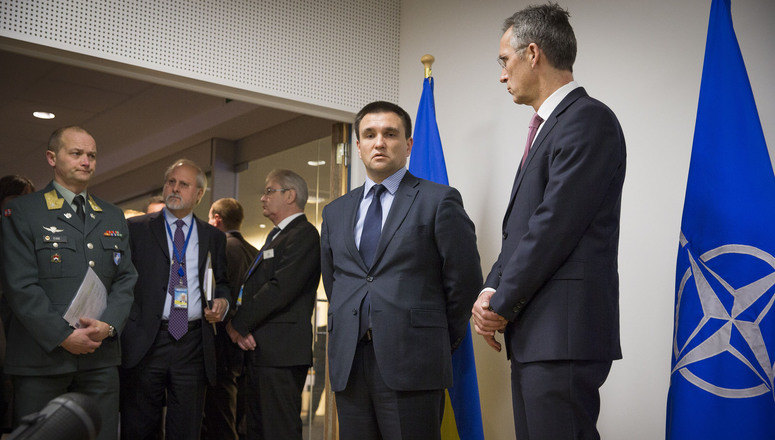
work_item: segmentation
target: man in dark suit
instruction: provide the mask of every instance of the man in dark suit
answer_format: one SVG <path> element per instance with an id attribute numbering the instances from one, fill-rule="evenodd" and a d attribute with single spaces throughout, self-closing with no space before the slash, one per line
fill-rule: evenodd
<path id="1" fill-rule="evenodd" d="M 576 40 L 566 11 L 554 4 L 526 8 L 506 20 L 500 46 L 501 79 L 517 104 L 530 105 L 536 110 L 523 161 L 517 173 L 503 224 L 501 252 L 485 282 L 485 287 L 473 309 L 475 328 L 496 351 L 502 348 L 493 335 L 498 331 L 505 332 L 507 354 L 511 360 L 512 397 L 517 438 L 521 440 L 552 439 L 599 439 L 596 424 L 599 411 L 599 388 L 608 376 L 612 361 L 621 358 L 619 334 L 619 295 L 617 261 L 622 187 L 625 174 L 626 153 L 623 132 L 612 110 L 590 96 L 573 81 L 572 67 L 576 53 Z"/>
<path id="2" fill-rule="evenodd" d="M 312 363 L 312 328 L 311 319 L 320 278 L 320 241 L 318 231 L 306 218 L 303 212 L 308 198 L 307 184 L 299 175 L 289 170 L 274 170 L 267 176 L 265 189 L 261 198 L 263 213 L 275 225 L 259 255 L 244 277 L 237 312 L 227 325 L 232 340 L 245 350 L 244 381 L 246 416 L 246 435 L 247 440 L 302 439 L 301 396 L 309 367 Z"/>
<path id="3" fill-rule="evenodd" d="M 121 353 L 116 335 L 123 327 L 130 310 L 137 274 L 131 262 L 127 226 L 122 211 L 113 205 L 88 193 L 87 188 L 96 166 L 96 144 L 92 136 L 80 127 L 71 126 L 56 130 L 51 136 L 46 157 L 54 172 L 54 180 L 41 191 L 18 198 L 8 203 L 3 212 L 3 291 L 11 310 L 7 339 L 6 373 L 12 375 L 15 394 L 15 425 L 21 417 L 42 410 L 51 399 L 68 392 L 79 392 L 93 397 L 99 407 L 102 423 L 99 439 L 116 439 L 118 432 L 118 368 Z M 62 318 L 89 270 L 93 270 L 107 290 L 106 308 L 99 317 L 80 317 L 77 329 Z"/>
<path id="4" fill-rule="evenodd" d="M 220 321 L 228 309 L 229 286 L 226 280 L 225 234 L 193 215 L 193 210 L 204 194 L 207 182 L 204 173 L 194 162 L 183 159 L 175 162 L 166 172 L 163 194 L 167 206 L 159 212 L 131 218 L 129 224 L 133 262 L 139 274 L 134 301 L 125 330 L 122 334 L 121 407 L 121 438 L 141 440 L 155 438 L 160 424 L 165 395 L 167 408 L 165 430 L 167 440 L 199 438 L 207 380 L 215 384 L 216 373 L 213 323 Z M 207 305 L 205 280 L 207 261 L 211 261 L 214 282 L 212 306 Z"/>
<path id="5" fill-rule="evenodd" d="M 201 440 L 225 440 L 238 438 L 237 427 L 242 408 L 238 412 L 238 393 L 239 383 L 244 381 L 238 379 L 242 371 L 243 353 L 229 338 L 224 321 L 216 324 L 217 333 L 215 339 L 217 374 L 217 383 L 207 387 Z M 213 203 L 208 214 L 209 223 L 226 234 L 226 257 L 228 265 L 227 277 L 231 288 L 230 304 L 236 304 L 244 275 L 258 254 L 258 250 L 244 239 L 240 231 L 244 216 L 243 206 L 234 198 L 222 198 Z M 228 315 L 233 315 L 235 308 L 231 308 Z"/>
<path id="6" fill-rule="evenodd" d="M 481 286 L 481 271 L 473 224 L 465 213 L 460 193 L 451 187 L 416 178 L 404 169 L 412 146 L 410 117 L 400 106 L 385 102 L 375 102 L 365 106 L 356 116 L 355 125 L 359 155 L 366 168 L 367 179 L 365 184 L 332 202 L 324 209 L 321 246 L 323 282 L 330 302 L 328 320 L 329 344 L 329 371 L 332 389 L 336 394 L 341 440 L 390 438 L 439 439 L 444 389 L 452 385 L 451 354 L 465 335 L 472 305 Z"/>

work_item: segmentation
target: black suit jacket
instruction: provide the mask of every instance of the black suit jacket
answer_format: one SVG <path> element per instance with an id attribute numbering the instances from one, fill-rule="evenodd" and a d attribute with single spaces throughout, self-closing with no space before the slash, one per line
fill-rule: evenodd
<path id="1" fill-rule="evenodd" d="M 169 284 L 170 260 L 164 216 L 163 211 L 128 219 L 132 260 L 140 277 L 135 287 L 135 299 L 131 309 L 126 327 L 121 335 L 122 353 L 122 366 L 126 368 L 135 367 L 145 356 L 151 347 L 160 327 Z M 229 287 L 226 276 L 225 233 L 193 216 L 197 229 L 199 244 L 199 283 L 203 287 L 207 255 L 210 251 L 216 286 L 214 297 L 230 299 Z M 202 315 L 202 340 L 205 368 L 208 380 L 214 384 L 216 371 L 213 328 L 205 319 L 203 310 Z M 204 310 L 206 303 L 203 297 L 201 303 Z"/>
<path id="2" fill-rule="evenodd" d="M 313 336 L 311 318 L 316 299 L 317 288 L 320 282 L 320 239 L 317 229 L 302 215 L 290 222 L 262 251 L 262 257 L 256 269 L 244 278 L 243 302 L 230 323 L 243 336 L 252 333 L 257 348 L 244 354 L 251 357 L 255 365 L 274 367 L 312 365 L 312 340 Z"/>
<path id="3" fill-rule="evenodd" d="M 328 321 L 329 343 L 329 368 L 332 390 L 340 391 L 346 388 L 358 339 L 359 307 L 367 291 L 370 296 L 374 350 L 381 374 L 386 384 L 393 390 L 427 390 L 442 389 L 452 385 L 451 352 L 462 340 L 466 333 L 472 306 L 480 289 L 482 277 L 474 227 L 464 210 L 460 194 L 456 189 L 418 178 L 407 172 L 399 186 L 383 228 L 371 268 L 367 268 L 358 251 L 354 237 L 357 213 L 363 194 L 363 185 L 331 203 L 323 211 L 321 256 L 323 281 L 330 303 Z"/>
<path id="4" fill-rule="evenodd" d="M 552 360 L 613 360 L 621 357 L 619 333 L 619 294 L 617 262 L 621 199 L 626 159 L 625 140 L 617 118 L 609 108 L 588 96 L 582 87 L 572 91 L 546 120 L 531 149 L 522 171 L 517 174 L 503 224 L 502 250 L 486 280 L 486 286 L 497 289 L 490 302 L 492 308 L 510 321 L 506 330 L 507 353 L 521 362 Z"/>

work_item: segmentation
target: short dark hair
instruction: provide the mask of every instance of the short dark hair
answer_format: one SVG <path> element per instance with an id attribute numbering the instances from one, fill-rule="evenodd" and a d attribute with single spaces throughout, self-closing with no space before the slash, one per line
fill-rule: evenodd
<path id="1" fill-rule="evenodd" d="M 214 202 L 211 208 L 213 215 L 217 214 L 221 217 L 224 227 L 228 230 L 239 230 L 244 218 L 244 211 L 242 206 L 235 198 L 222 198 Z"/>
<path id="2" fill-rule="evenodd" d="M 50 135 L 47 147 L 47 149 L 57 154 L 62 145 L 62 137 L 66 130 L 71 130 L 87 134 L 87 135 L 91 136 L 91 134 L 80 126 L 72 125 L 58 128 Z"/>
<path id="3" fill-rule="evenodd" d="M 519 51 L 533 42 L 545 53 L 548 63 L 555 68 L 572 72 L 577 50 L 577 43 L 573 29 L 569 22 L 570 13 L 555 3 L 549 3 L 548 5 L 530 6 L 514 14 L 504 21 L 503 29 L 504 33 L 511 29 L 512 33 L 510 44 L 515 51 Z"/>
<path id="4" fill-rule="evenodd" d="M 33 192 L 35 191 L 35 186 L 27 177 L 18 175 L 9 175 L 0 178 L 0 206 L 3 205 L 7 197 L 13 196 L 17 196 Z"/>
<path id="5" fill-rule="evenodd" d="M 360 136 L 359 129 L 361 120 L 368 114 L 381 113 L 394 113 L 399 116 L 404 126 L 406 139 L 410 139 L 412 132 L 412 125 L 411 118 L 407 112 L 398 105 L 384 101 L 376 101 L 366 105 L 357 113 L 354 124 L 355 131 L 357 140 L 360 140 Z"/>

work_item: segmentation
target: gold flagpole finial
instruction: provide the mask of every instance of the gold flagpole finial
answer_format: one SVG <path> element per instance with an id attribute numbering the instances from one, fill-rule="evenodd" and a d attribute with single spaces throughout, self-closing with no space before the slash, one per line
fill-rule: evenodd
<path id="1" fill-rule="evenodd" d="M 421 60 L 422 63 L 425 67 L 425 78 L 428 78 L 432 76 L 432 71 L 431 67 L 435 60 L 435 58 L 431 55 L 427 54 L 423 56 L 422 55 Z"/>

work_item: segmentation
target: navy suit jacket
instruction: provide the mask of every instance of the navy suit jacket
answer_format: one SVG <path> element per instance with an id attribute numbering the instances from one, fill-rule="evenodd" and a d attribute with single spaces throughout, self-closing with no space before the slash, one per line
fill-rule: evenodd
<path id="1" fill-rule="evenodd" d="M 262 250 L 263 254 L 256 269 L 245 275 L 242 304 L 231 321 L 233 328 L 242 335 L 252 334 L 256 343 L 256 350 L 245 352 L 245 357 L 251 357 L 255 365 L 266 367 L 306 366 L 312 365 L 312 343 L 313 335 L 311 319 L 316 300 L 317 289 L 320 282 L 320 238 L 317 230 L 303 215 L 294 219 Z"/>
<path id="2" fill-rule="evenodd" d="M 481 286 L 481 270 L 474 227 L 464 210 L 460 194 L 456 189 L 418 178 L 407 172 L 399 186 L 382 231 L 372 267 L 368 269 L 360 256 L 354 238 L 354 231 L 359 205 L 363 196 L 363 185 L 331 203 L 324 209 L 321 239 L 321 261 L 324 287 L 330 302 L 328 321 L 329 343 L 329 371 L 332 388 L 335 392 L 343 390 L 347 384 L 358 339 L 359 307 L 367 291 L 370 296 L 374 351 L 381 374 L 387 386 L 395 390 L 425 390 L 442 389 L 452 385 L 451 352 L 465 336 L 473 304 Z"/>
<path id="3" fill-rule="evenodd" d="M 135 289 L 134 302 L 130 311 L 129 319 L 121 336 L 122 354 L 122 367 L 127 368 L 135 367 L 145 357 L 152 345 L 160 328 L 168 289 L 170 266 L 170 257 L 163 211 L 142 216 L 133 217 L 128 220 L 132 258 L 139 276 Z M 227 267 L 225 252 L 226 237 L 223 232 L 193 216 L 197 228 L 199 247 L 199 283 L 203 287 L 207 255 L 210 251 L 213 271 L 216 283 L 214 298 L 231 299 L 226 273 Z M 202 317 L 202 344 L 206 374 L 210 383 L 215 384 L 216 365 L 213 328 L 204 317 L 204 309 L 206 302 L 203 297 L 201 303 L 203 308 Z"/>
<path id="4" fill-rule="evenodd" d="M 572 91 L 546 120 L 531 149 L 522 171 L 517 174 L 503 223 L 501 252 L 486 280 L 485 286 L 497 289 L 490 302 L 492 309 L 510 321 L 506 330 L 507 353 L 520 362 L 555 360 L 613 360 L 621 357 L 619 333 L 619 289 L 617 264 L 621 199 L 626 159 L 625 140 L 617 118 L 609 108 L 588 96 L 582 87 Z"/>

